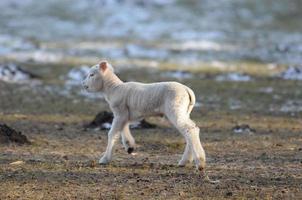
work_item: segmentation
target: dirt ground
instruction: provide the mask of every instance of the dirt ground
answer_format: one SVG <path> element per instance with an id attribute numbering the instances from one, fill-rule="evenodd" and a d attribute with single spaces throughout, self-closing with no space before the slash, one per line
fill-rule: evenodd
<path id="1" fill-rule="evenodd" d="M 258 77 L 256 81 L 241 83 L 232 82 L 220 83 L 210 78 L 201 79 L 197 77 L 182 82 L 192 87 L 202 107 L 195 107 L 192 117 L 201 129 L 200 137 L 207 154 L 207 171 L 211 179 L 219 179 L 220 183 L 212 184 L 205 181 L 192 165 L 182 168 L 176 167 L 184 149 L 184 139 L 164 119 L 158 118 L 147 119 L 160 127 L 153 129 L 132 131 L 137 143 L 134 155 L 128 155 L 119 142 L 117 146 L 112 163 L 107 166 L 101 166 L 96 163 L 107 146 L 107 130 L 85 130 L 82 125 L 93 119 L 97 112 L 109 109 L 103 100 L 88 100 L 82 97 L 64 96 L 46 91 L 43 86 L 37 86 L 37 90 L 24 85 L 8 84 L 0 81 L 0 122 L 5 123 L 26 135 L 32 143 L 31 145 L 0 145 L 0 199 L 302 199 L 302 127 L 301 112 L 280 112 L 280 107 L 289 99 L 302 99 L 301 82 L 287 81 Z M 156 74 L 146 77 L 132 76 L 143 72 L 135 71 L 123 75 L 126 80 L 130 77 L 145 80 L 145 82 L 162 80 Z M 231 128 L 239 124 L 246 124 L 255 129 L 256 133 L 234 133 Z M 229 109 L 230 103 L 233 99 L 240 100 L 241 109 Z M 273 87 L 273 94 L 262 93 L 262 88 Z M 52 80 L 45 80 L 48 84 L 52 84 Z"/>

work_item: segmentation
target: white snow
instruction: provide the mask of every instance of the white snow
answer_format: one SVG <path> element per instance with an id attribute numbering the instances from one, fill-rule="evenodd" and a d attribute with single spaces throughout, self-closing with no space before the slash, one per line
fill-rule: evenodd
<path id="1" fill-rule="evenodd" d="M 67 75 L 67 79 L 66 84 L 71 85 L 81 85 L 81 83 L 87 75 L 89 72 L 90 67 L 85 65 L 83 65 L 77 68 L 74 68 L 69 71 Z"/>
<path id="2" fill-rule="evenodd" d="M 216 76 L 216 81 L 226 81 L 243 82 L 247 82 L 252 80 L 252 78 L 250 76 L 241 74 L 239 73 L 227 73 L 229 74 L 224 74 Z"/>
<path id="3" fill-rule="evenodd" d="M 191 73 L 183 71 L 168 71 L 170 72 L 166 72 L 162 74 L 165 77 L 169 77 L 181 80 L 183 79 L 187 79 L 192 78 L 193 75 Z"/>
<path id="4" fill-rule="evenodd" d="M 138 121 L 134 122 L 131 122 L 130 127 L 132 129 L 140 128 L 141 123 Z M 107 122 L 105 124 L 104 122 L 101 126 L 101 128 L 106 129 L 110 129 L 112 125 L 113 124 L 111 124 Z"/>
<path id="5" fill-rule="evenodd" d="M 302 101 L 299 101 L 289 100 L 283 104 L 280 109 L 281 112 L 289 113 L 290 111 L 291 113 L 298 112 L 302 112 Z"/>
<path id="6" fill-rule="evenodd" d="M 280 74 L 280 77 L 287 80 L 302 80 L 302 66 L 297 67 L 291 66 L 289 68 Z"/>
<path id="7" fill-rule="evenodd" d="M 110 129 L 111 128 L 111 124 L 109 123 L 103 123 L 102 126 L 102 128 L 106 129 Z"/>
<path id="8" fill-rule="evenodd" d="M 126 46 L 125 51 L 126 55 L 131 57 L 146 58 L 160 59 L 167 58 L 168 54 L 167 51 L 159 49 L 157 49 L 147 48 L 142 46 L 131 44 L 130 44 Z"/>
<path id="9" fill-rule="evenodd" d="M 82 87 L 82 82 L 89 72 L 90 67 L 85 65 L 82 65 L 82 66 L 71 69 L 66 76 L 62 77 L 63 80 L 66 79 L 65 84 L 65 89 L 70 92 L 71 91 L 75 91 L 75 93 L 81 96 L 84 96 L 92 99 L 96 99 L 103 98 L 103 95 L 100 93 L 92 93 L 85 91 Z"/>

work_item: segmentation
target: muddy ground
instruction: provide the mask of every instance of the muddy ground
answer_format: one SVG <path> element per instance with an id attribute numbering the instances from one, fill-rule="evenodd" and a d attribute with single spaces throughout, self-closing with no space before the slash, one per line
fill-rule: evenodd
<path id="1" fill-rule="evenodd" d="M 119 142 L 117 146 L 112 163 L 107 166 L 101 166 L 96 163 L 107 146 L 107 130 L 85 130 L 82 125 L 92 120 L 99 111 L 109 109 L 103 99 L 88 99 L 82 96 L 72 95 L 63 95 L 52 90 L 46 89 L 45 85 L 63 87 L 61 81 L 55 79 L 56 74 L 37 70 L 37 66 L 30 66 L 29 69 L 37 71 L 44 79 L 41 85 L 33 86 L 0 82 L 0 122 L 5 123 L 26 135 L 31 142 L 30 146 L 13 144 L 0 145 L 0 199 L 225 199 L 302 199 L 302 127 L 301 112 L 294 108 L 289 111 L 282 109 L 289 100 L 298 101 L 302 99 L 301 82 L 281 80 L 274 78 L 255 76 L 251 82 L 216 82 L 211 72 L 206 77 L 203 72 L 198 72 L 190 79 L 178 80 L 192 87 L 196 94 L 200 106 L 195 107 L 192 117 L 201 129 L 201 140 L 207 154 L 207 172 L 212 179 L 220 179 L 220 184 L 212 184 L 205 182 L 199 173 L 190 165 L 182 169 L 176 165 L 184 149 L 184 140 L 177 131 L 170 126 L 168 122 L 161 118 L 149 118 L 150 122 L 156 123 L 159 127 L 154 129 L 132 131 L 138 145 L 134 155 L 128 155 Z M 154 71 L 147 74 L 145 70 L 130 70 L 126 72 L 119 72 L 124 80 L 137 80 L 147 82 L 175 79 L 160 76 L 161 72 Z M 257 131 L 254 133 L 234 133 L 231 128 L 240 124 L 247 124 Z"/>

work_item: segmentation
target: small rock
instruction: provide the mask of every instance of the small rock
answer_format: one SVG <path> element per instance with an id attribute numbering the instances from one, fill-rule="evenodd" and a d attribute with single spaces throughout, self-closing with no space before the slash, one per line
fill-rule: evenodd
<path id="1" fill-rule="evenodd" d="M 279 177 L 275 178 L 276 181 L 280 181 L 283 180 Z"/>
<path id="2" fill-rule="evenodd" d="M 17 143 L 20 144 L 28 144 L 32 143 L 27 139 L 27 137 L 20 132 L 18 132 L 7 125 L 5 124 L 0 124 L 0 144 L 7 144 L 11 142 Z"/>
<path id="3" fill-rule="evenodd" d="M 234 194 L 230 191 L 226 193 L 226 196 L 232 196 Z"/>
<path id="4" fill-rule="evenodd" d="M 63 159 L 68 160 L 69 160 L 68 156 L 66 154 L 65 156 L 64 154 Z"/>
<path id="5" fill-rule="evenodd" d="M 240 124 L 242 125 L 237 125 L 232 128 L 233 132 L 236 133 L 251 134 L 255 133 L 256 131 L 255 129 L 249 128 L 251 127 L 247 124 Z"/>

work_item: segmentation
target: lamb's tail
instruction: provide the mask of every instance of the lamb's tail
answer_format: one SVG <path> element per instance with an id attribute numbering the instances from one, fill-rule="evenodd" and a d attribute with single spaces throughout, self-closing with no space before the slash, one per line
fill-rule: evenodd
<path id="1" fill-rule="evenodd" d="M 188 111 L 186 112 L 191 113 L 192 110 L 195 104 L 196 100 L 194 92 L 189 88 L 187 87 L 186 89 L 188 93 L 190 101 L 188 107 Z"/>

